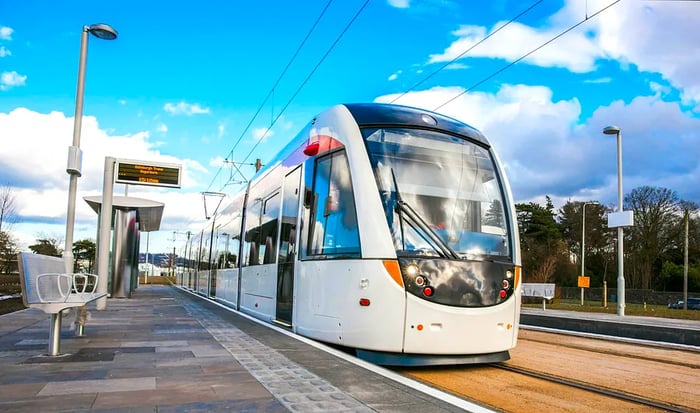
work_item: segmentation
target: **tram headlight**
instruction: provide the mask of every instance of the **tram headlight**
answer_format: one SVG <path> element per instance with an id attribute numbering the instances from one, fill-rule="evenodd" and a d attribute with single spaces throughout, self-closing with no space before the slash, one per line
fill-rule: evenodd
<path id="1" fill-rule="evenodd" d="M 507 270 L 505 274 L 505 275 L 507 279 L 511 279 L 513 276 L 513 272 L 511 270 Z"/>
<path id="2" fill-rule="evenodd" d="M 419 269 L 417 265 L 413 263 L 412 263 L 406 266 L 406 272 L 408 276 L 413 277 L 414 277 L 419 274 Z"/>

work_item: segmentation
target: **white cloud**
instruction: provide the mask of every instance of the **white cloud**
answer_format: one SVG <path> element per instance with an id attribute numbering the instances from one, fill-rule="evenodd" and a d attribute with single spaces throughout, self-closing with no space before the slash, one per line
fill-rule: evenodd
<path id="1" fill-rule="evenodd" d="M 36 239 L 36 228 L 48 233 L 64 233 L 67 204 L 68 176 L 65 169 L 69 146 L 72 142 L 73 118 L 58 112 L 44 114 L 18 107 L 9 113 L 0 113 L 0 134 L 3 138 L 3 149 L 0 153 L 0 182 L 10 182 L 16 195 L 20 220 L 13 228 L 13 233 L 20 239 Z M 147 132 L 124 135 L 110 135 L 99 127 L 97 120 L 91 116 L 83 116 L 81 147 L 83 152 L 82 175 L 79 179 L 76 207 L 76 239 L 95 237 L 96 215 L 82 199 L 85 195 L 102 195 L 104 163 L 105 156 L 179 164 L 183 165 L 182 190 L 130 186 L 129 195 L 166 202 L 162 227 L 170 226 L 173 221 L 186 221 L 199 218 L 199 213 L 193 212 L 202 207 L 198 187 L 205 183 L 203 176 L 208 173 L 207 169 L 196 161 L 189 159 L 180 159 L 160 153 L 158 142 L 152 142 Z M 197 194 L 194 198 L 189 191 Z"/>
<path id="2" fill-rule="evenodd" d="M 168 130 L 168 128 L 166 124 L 162 123 L 157 127 L 157 131 L 162 133 L 166 133 Z"/>
<path id="3" fill-rule="evenodd" d="M 218 133 L 218 137 L 220 138 L 224 135 L 226 128 L 226 127 L 225 123 L 221 122 L 220 122 L 217 127 Z"/>
<path id="4" fill-rule="evenodd" d="M 397 8 L 409 8 L 410 6 L 410 0 L 387 0 L 387 3 L 391 6 Z"/>
<path id="5" fill-rule="evenodd" d="M 203 108 L 198 104 L 192 104 L 181 101 L 177 104 L 167 103 L 164 106 L 164 110 L 172 115 L 185 115 L 190 116 L 196 114 L 206 114 L 210 113 L 210 108 Z"/>
<path id="6" fill-rule="evenodd" d="M 270 137 L 274 135 L 274 133 L 271 129 L 264 127 L 262 128 L 256 128 L 253 132 L 253 136 L 256 141 L 260 141 L 264 142 L 268 140 Z"/>
<path id="7" fill-rule="evenodd" d="M 676 190 L 682 198 L 700 202 L 700 168 L 696 157 L 700 150 L 700 119 L 695 118 L 692 113 L 685 112 L 675 103 L 664 102 L 657 96 L 644 96 L 633 99 L 630 103 L 615 102 L 609 106 L 599 108 L 590 119 L 581 119 L 581 104 L 575 99 L 554 101 L 552 91 L 546 86 L 505 85 L 495 94 L 477 92 L 464 94 L 439 111 L 474 126 L 486 134 L 505 166 L 517 202 L 542 199 L 546 194 L 557 200 L 575 199 L 597 199 L 605 203 L 615 203 L 617 191 L 616 141 L 602 134 L 602 129 L 609 124 L 617 124 L 623 129 L 623 151 L 624 187 L 627 192 L 640 185 L 654 185 Z M 432 109 L 463 91 L 462 87 L 436 87 L 425 91 L 410 92 L 396 103 Z M 375 101 L 386 102 L 393 100 L 397 95 L 379 96 Z"/>
<path id="8" fill-rule="evenodd" d="M 583 81 L 584 83 L 591 84 L 596 84 L 611 83 L 613 79 L 610 77 L 604 77 L 600 78 L 592 79 L 587 79 Z"/>
<path id="9" fill-rule="evenodd" d="M 455 63 L 451 63 L 443 68 L 446 70 L 461 70 L 470 68 L 471 67 L 467 65 L 462 63 L 454 62 Z"/>
<path id="10" fill-rule="evenodd" d="M 0 40 L 12 40 L 11 36 L 14 30 L 10 27 L 0 26 Z"/>
<path id="11" fill-rule="evenodd" d="M 209 160 L 209 166 L 216 167 L 221 167 L 225 165 L 227 163 L 226 162 L 225 158 L 221 157 L 220 155 Z"/>
<path id="12" fill-rule="evenodd" d="M 397 71 L 399 72 L 394 73 L 389 76 L 387 80 L 390 81 L 396 80 L 401 72 L 402 71 Z"/>
<path id="13" fill-rule="evenodd" d="M 635 64 L 642 71 L 660 73 L 675 87 L 681 90 L 685 103 L 700 102 L 700 77 L 697 69 L 700 65 L 700 49 L 696 40 L 700 37 L 700 27 L 697 23 L 700 10 L 700 2 L 622 2 L 601 15 L 597 25 L 600 46 L 610 57 Z"/>
<path id="14" fill-rule="evenodd" d="M 11 51 L 3 46 L 0 46 L 0 58 L 6 57 L 7 56 L 11 56 Z"/>
<path id="15" fill-rule="evenodd" d="M 576 73 L 594 72 L 597 68 L 597 62 L 603 59 L 616 59 L 625 71 L 632 63 L 641 71 L 659 73 L 680 91 L 684 103 L 691 105 L 700 103 L 700 77 L 697 70 L 700 65 L 700 52 L 696 39 L 700 38 L 700 27 L 697 23 L 697 17 L 700 13 L 700 2 L 652 2 L 628 1 L 614 4 L 580 26 L 525 58 L 523 62 L 542 67 L 560 67 Z M 464 25 L 452 33 L 457 39 L 440 53 L 429 55 L 428 63 L 448 62 L 473 47 L 463 58 L 492 58 L 513 62 L 570 27 L 595 14 L 613 3 L 608 0 L 590 0 L 584 3 L 578 0 L 567 0 L 562 8 L 541 27 L 534 27 L 515 22 L 510 24 L 476 47 L 478 42 L 505 22 L 498 22 L 489 28 L 475 25 Z"/>
<path id="16" fill-rule="evenodd" d="M 3 72 L 0 76 L 0 90 L 3 91 L 9 90 L 10 88 L 20 86 L 24 86 L 27 76 L 18 74 L 15 70 L 11 72 Z"/>
<path id="17" fill-rule="evenodd" d="M 561 28 L 552 28 L 540 30 L 515 22 L 507 26 L 492 37 L 482 43 L 477 45 L 488 33 L 503 25 L 505 22 L 498 22 L 488 32 L 484 26 L 464 25 L 452 33 L 459 38 L 440 54 L 430 54 L 428 63 L 449 62 L 468 50 L 464 57 L 476 57 L 497 58 L 512 62 L 549 40 L 560 32 Z M 574 31 L 532 54 L 523 60 L 531 64 L 546 67 L 559 67 L 581 73 L 590 71 L 595 68 L 595 59 L 602 56 L 602 52 L 593 41 L 583 32 Z"/>

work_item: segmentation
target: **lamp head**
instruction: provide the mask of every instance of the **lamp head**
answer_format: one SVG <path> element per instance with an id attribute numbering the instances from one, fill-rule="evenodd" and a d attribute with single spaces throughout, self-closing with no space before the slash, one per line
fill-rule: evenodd
<path id="1" fill-rule="evenodd" d="M 615 135 L 620 133 L 620 128 L 617 126 L 611 125 L 613 126 L 608 126 L 603 129 L 603 133 L 607 135 Z"/>
<path id="2" fill-rule="evenodd" d="M 113 40 L 117 38 L 118 34 L 116 30 L 110 26 L 102 23 L 94 24 L 87 27 L 87 31 L 96 37 L 105 40 Z"/>

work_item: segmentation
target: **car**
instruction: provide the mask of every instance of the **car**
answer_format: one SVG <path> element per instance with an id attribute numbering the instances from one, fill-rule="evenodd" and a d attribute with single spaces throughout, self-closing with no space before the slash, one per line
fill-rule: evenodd
<path id="1" fill-rule="evenodd" d="M 688 298 L 688 302 L 687 307 L 688 310 L 700 310 L 700 298 Z M 683 309 L 684 307 L 684 300 L 677 300 L 668 304 L 668 308 L 673 309 Z"/>
<path id="2" fill-rule="evenodd" d="M 674 300 L 674 301 L 669 303 L 668 306 L 669 309 L 682 309 L 684 304 L 684 301 L 682 300 Z"/>

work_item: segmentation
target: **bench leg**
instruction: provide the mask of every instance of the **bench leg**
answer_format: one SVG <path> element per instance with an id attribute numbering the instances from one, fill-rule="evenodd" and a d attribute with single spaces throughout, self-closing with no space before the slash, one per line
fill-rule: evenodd
<path id="1" fill-rule="evenodd" d="M 74 324 L 75 324 L 75 335 L 78 337 L 85 337 L 84 328 L 85 324 L 87 320 L 87 310 L 85 305 L 80 307 L 76 308 L 76 312 Z"/>
<path id="2" fill-rule="evenodd" d="M 51 314 L 49 338 L 49 349 L 48 356 L 58 356 L 60 352 L 60 337 L 62 317 L 62 312 L 60 311 L 55 314 Z"/>

